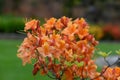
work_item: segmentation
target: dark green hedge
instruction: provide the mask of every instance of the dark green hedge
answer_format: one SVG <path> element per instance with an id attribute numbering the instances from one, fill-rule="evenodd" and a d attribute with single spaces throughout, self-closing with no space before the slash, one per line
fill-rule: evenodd
<path id="1" fill-rule="evenodd" d="M 16 33 L 18 31 L 24 30 L 24 28 L 26 20 L 25 21 L 26 18 L 16 16 L 6 15 L 1 15 L 0 18 L 0 33 Z M 34 19 L 39 19 L 40 21 L 41 26 L 44 22 L 44 19 L 42 18 L 36 18 Z M 32 19 L 31 17 L 30 21 Z M 29 19 L 28 18 L 28 20 L 29 20 Z"/>
<path id="2" fill-rule="evenodd" d="M 20 17 L 10 16 L 0 16 L 0 32 L 9 32 L 7 33 L 12 32 L 13 33 L 19 31 L 19 30 L 23 30 L 24 26 L 24 18 Z"/>

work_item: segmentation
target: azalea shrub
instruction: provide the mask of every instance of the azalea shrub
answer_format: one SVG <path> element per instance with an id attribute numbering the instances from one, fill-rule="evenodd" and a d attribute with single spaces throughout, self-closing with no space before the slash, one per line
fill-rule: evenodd
<path id="1" fill-rule="evenodd" d="M 120 80 L 120 69 L 119 67 L 111 68 L 112 65 L 109 64 L 103 68 L 101 72 L 97 72 L 97 66 L 94 61 L 93 58 L 95 47 L 98 43 L 99 42 L 95 40 L 94 36 L 89 33 L 89 26 L 83 18 L 72 20 L 74 19 L 70 18 L 63 16 L 65 17 L 58 18 L 60 19 L 52 18 L 48 19 L 44 24 L 40 25 L 40 21 L 35 19 L 27 22 L 25 25 L 24 31 L 26 32 L 27 36 L 19 47 L 17 56 L 22 59 L 23 65 L 25 65 L 28 63 L 34 63 L 33 72 L 32 70 L 33 75 L 35 75 L 40 72 L 41 75 L 46 75 L 50 78 L 56 80 L 102 80 Z M 107 62 L 106 58 L 108 55 L 108 54 L 104 52 L 100 52 L 99 54 L 103 56 L 106 62 Z M 118 60 L 113 64 L 115 64 L 119 61 L 119 57 Z M 116 52 L 120 54 L 120 50 Z M 31 61 L 34 60 L 33 62 Z"/>

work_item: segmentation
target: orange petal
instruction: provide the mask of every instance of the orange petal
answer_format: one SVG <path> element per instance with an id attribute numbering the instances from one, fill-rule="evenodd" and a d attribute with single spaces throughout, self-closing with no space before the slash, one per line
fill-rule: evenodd
<path id="1" fill-rule="evenodd" d="M 36 29 L 39 25 L 39 21 L 34 19 L 35 20 L 30 21 L 25 24 L 25 29 L 24 30 L 26 31 L 32 29 L 32 30 Z"/>

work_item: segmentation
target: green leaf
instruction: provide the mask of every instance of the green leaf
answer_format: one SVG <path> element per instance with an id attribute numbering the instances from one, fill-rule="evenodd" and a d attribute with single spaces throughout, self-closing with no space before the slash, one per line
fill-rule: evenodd
<path id="1" fill-rule="evenodd" d="M 74 59 L 76 59 L 78 56 L 79 55 L 73 54 Z"/>
<path id="2" fill-rule="evenodd" d="M 110 55 L 111 53 L 111 51 L 107 53 L 105 52 L 100 51 L 98 54 L 104 57 L 106 57 Z"/>
<path id="3" fill-rule="evenodd" d="M 66 66 L 71 67 L 73 64 L 71 62 L 65 61 L 65 65 L 68 65 Z"/>
<path id="4" fill-rule="evenodd" d="M 73 58 L 75 59 L 80 58 L 84 58 L 84 55 L 78 56 L 77 54 L 73 54 Z"/>
<path id="5" fill-rule="evenodd" d="M 101 52 L 97 53 L 103 57 L 107 57 L 107 54 L 104 52 L 99 51 Z"/>
<path id="6" fill-rule="evenodd" d="M 81 62 L 75 61 L 75 64 L 79 67 L 83 66 L 84 64 L 84 62 L 82 60 Z"/>
<path id="7" fill-rule="evenodd" d="M 78 57 L 80 58 L 84 58 L 84 55 L 80 56 Z"/>
<path id="8" fill-rule="evenodd" d="M 120 49 L 115 51 L 117 52 L 116 53 L 119 55 L 120 55 Z"/>
<path id="9" fill-rule="evenodd" d="M 111 51 L 107 53 L 108 55 L 108 56 L 113 52 Z"/>
<path id="10" fill-rule="evenodd" d="M 80 67 L 84 65 L 84 62 L 83 61 L 79 63 L 78 62 L 77 66 Z"/>
<path id="11" fill-rule="evenodd" d="M 61 79 L 62 80 L 66 80 L 66 77 L 64 73 Z"/>

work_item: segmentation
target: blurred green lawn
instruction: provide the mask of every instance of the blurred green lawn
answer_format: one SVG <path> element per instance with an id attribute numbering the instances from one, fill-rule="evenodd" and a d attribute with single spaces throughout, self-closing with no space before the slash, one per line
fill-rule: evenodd
<path id="1" fill-rule="evenodd" d="M 16 56 L 18 47 L 16 46 L 19 46 L 22 41 L 20 40 L 0 40 L 0 80 L 48 80 L 48 77 L 42 76 L 41 76 L 38 74 L 37 76 L 33 76 L 32 73 L 33 65 L 30 65 L 28 64 L 25 66 L 22 65 L 22 61 Z"/>
<path id="2" fill-rule="evenodd" d="M 23 40 L 0 40 L 0 80 L 51 80 L 47 78 L 49 77 L 44 76 L 40 76 L 39 74 L 35 76 L 32 75 L 33 63 L 32 65 L 30 64 L 31 65 L 27 64 L 26 66 L 22 66 L 22 62 L 19 58 L 18 59 L 16 55 L 17 53 L 17 48 L 18 50 L 17 46 L 19 46 L 22 41 Z M 115 51 L 116 49 L 120 49 L 120 43 L 113 43 L 107 42 L 103 42 L 101 43 L 96 47 L 99 49 L 103 51 Z"/>

